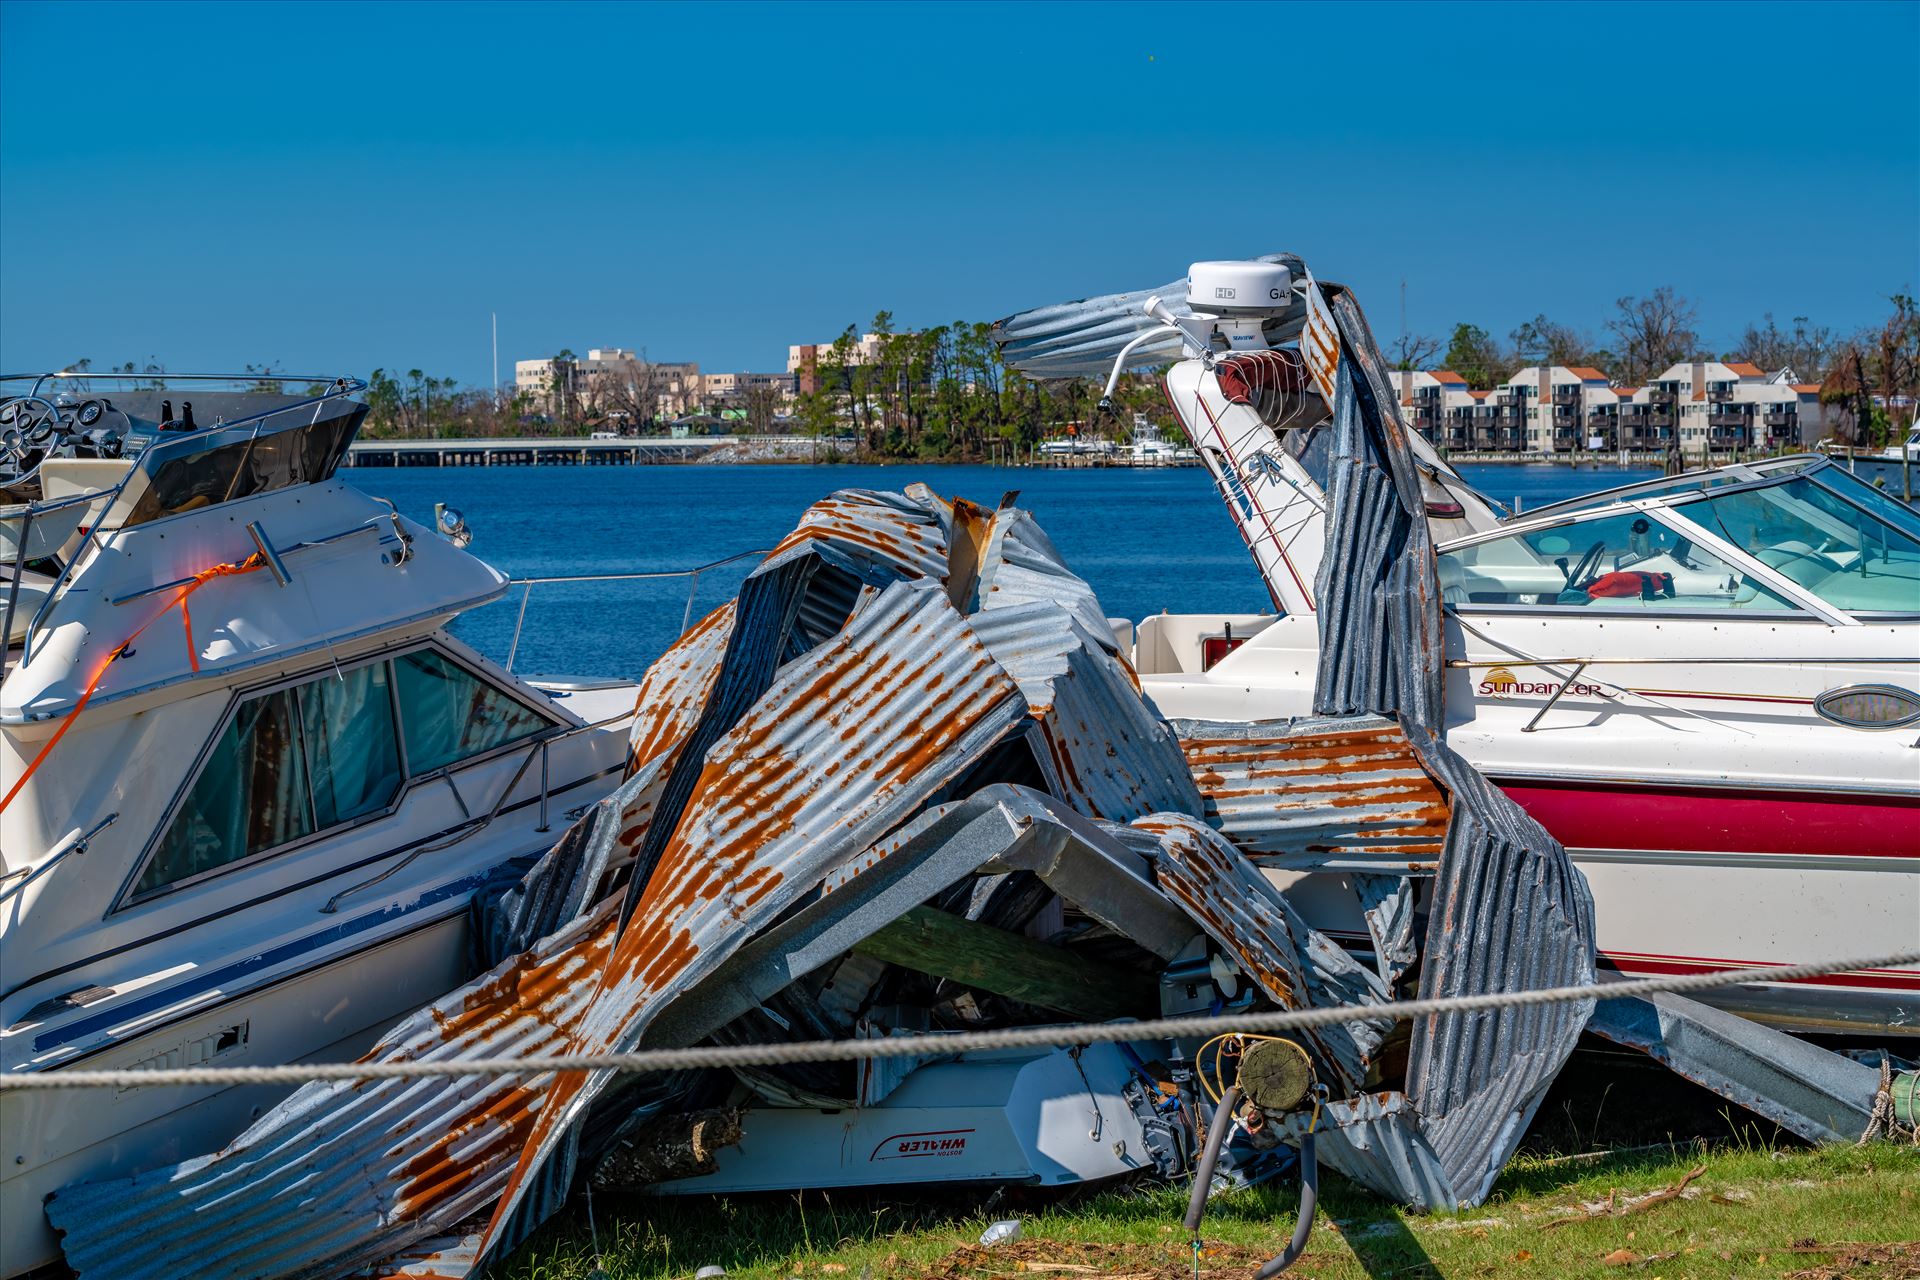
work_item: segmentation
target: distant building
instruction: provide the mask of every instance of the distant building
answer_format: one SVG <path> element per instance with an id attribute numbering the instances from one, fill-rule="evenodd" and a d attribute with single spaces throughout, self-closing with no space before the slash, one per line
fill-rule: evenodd
<path id="1" fill-rule="evenodd" d="M 559 417 L 565 413 L 621 415 L 639 413 L 649 417 L 674 417 L 699 407 L 704 387 L 697 362 L 648 362 L 628 348 L 591 348 L 584 357 L 554 357 L 515 361 L 515 388 L 545 412 Z M 640 400 L 651 398 L 652 405 L 641 405 Z"/>
<path id="2" fill-rule="evenodd" d="M 1602 435 L 1597 443 L 1589 425 L 1593 410 L 1615 402 L 1606 373 L 1588 366 L 1530 366 L 1519 370 L 1494 390 L 1507 393 L 1509 403 L 1519 411 L 1524 451 L 1545 455 L 1568 453 L 1584 448 L 1611 448 Z"/>
<path id="3" fill-rule="evenodd" d="M 740 407 L 746 404 L 750 396 L 756 392 L 771 392 L 782 405 L 795 399 L 798 378 L 794 373 L 742 373 L 715 373 L 702 375 L 703 402 L 709 406 Z"/>
<path id="4" fill-rule="evenodd" d="M 790 345 L 787 366 L 789 374 L 793 375 L 797 393 L 809 394 L 819 389 L 818 368 L 832 360 L 833 342 Z M 852 344 L 846 356 L 845 366 L 849 368 L 878 363 L 883 335 L 869 333 L 862 335 Z"/>
<path id="5" fill-rule="evenodd" d="M 1826 434 L 1825 409 L 1819 399 L 1819 384 L 1798 382 L 1790 368 L 1770 374 L 1751 363 L 1702 360 L 1675 364 L 1633 395 L 1633 404 L 1645 406 L 1644 417 L 1649 428 L 1670 430 L 1683 452 L 1698 453 L 1803 447 L 1820 439 Z"/>

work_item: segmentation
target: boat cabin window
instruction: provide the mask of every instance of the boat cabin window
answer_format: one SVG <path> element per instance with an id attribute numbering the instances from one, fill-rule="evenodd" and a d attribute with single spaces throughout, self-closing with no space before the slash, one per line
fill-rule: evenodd
<path id="1" fill-rule="evenodd" d="M 528 707 L 430 650 L 422 650 L 399 657 L 395 662 L 409 768 L 413 774 L 427 773 L 539 732 L 548 723 Z"/>
<path id="2" fill-rule="evenodd" d="M 245 699 L 239 704 L 134 888 L 135 899 L 388 807 L 401 782 L 388 664 L 378 663 Z"/>
<path id="3" fill-rule="evenodd" d="M 145 461 L 148 477 L 124 523 L 129 527 L 165 517 L 300 484 L 319 482 L 331 476 L 344 456 L 365 409 L 354 404 L 353 412 L 326 417 L 308 424 L 211 443 L 206 447 L 160 456 L 162 448 L 175 442 L 164 435 L 150 450 L 154 456 Z M 224 433 L 231 437 L 244 429 L 235 427 Z M 175 437 L 182 443 L 194 437 Z"/>
<path id="4" fill-rule="evenodd" d="M 136 901 L 316 835 L 390 810 L 406 781 L 537 734 L 552 723 L 506 693 L 432 650 L 419 651 L 338 671 L 332 667 L 300 684 L 259 693 L 240 700 L 135 883 L 127 901 Z"/>
<path id="5" fill-rule="evenodd" d="M 1443 553 L 1437 559 L 1444 603 L 1459 607 L 1546 607 L 1616 612 L 1737 609 L 1794 612 L 1797 606 L 1665 525 L 1640 512 L 1630 511 L 1608 517 L 1552 525 L 1483 541 Z"/>
<path id="6" fill-rule="evenodd" d="M 1705 497 L 1676 507 L 1676 513 L 1719 535 L 1834 607 L 1854 613 L 1920 613 L 1920 539 L 1805 477 L 1774 485 Z"/>

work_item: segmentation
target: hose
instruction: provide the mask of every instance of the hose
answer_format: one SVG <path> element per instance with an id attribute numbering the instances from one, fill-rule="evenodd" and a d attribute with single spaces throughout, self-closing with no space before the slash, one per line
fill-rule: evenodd
<path id="1" fill-rule="evenodd" d="M 1283 1252 L 1266 1263 L 1255 1273 L 1255 1280 L 1268 1280 L 1291 1267 L 1303 1253 L 1313 1226 L 1317 1209 L 1318 1171 L 1314 1131 L 1310 1128 L 1302 1137 L 1299 1148 L 1301 1168 L 1300 1185 L 1300 1201 L 1293 1235 Z"/>
<path id="2" fill-rule="evenodd" d="M 1236 1084 L 1227 1089 L 1217 1105 L 1204 1148 L 1195 1170 L 1189 1206 L 1183 1223 L 1189 1232 L 1197 1234 L 1204 1215 L 1213 1173 L 1231 1127 L 1240 1098 L 1240 1087 Z"/>

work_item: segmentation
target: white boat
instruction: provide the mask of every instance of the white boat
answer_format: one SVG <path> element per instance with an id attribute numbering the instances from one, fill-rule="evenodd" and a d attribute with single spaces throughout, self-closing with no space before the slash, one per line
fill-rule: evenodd
<path id="1" fill-rule="evenodd" d="M 336 477 L 335 469 L 366 412 L 346 379 L 318 379 L 311 395 L 221 391 L 222 380 L 168 378 L 165 388 L 52 375 L 0 384 L 0 610 L 5 638 L 0 720 L 0 1071 L 352 1060 L 396 1019 L 468 979 L 468 906 L 476 888 L 514 859 L 546 850 L 570 813 L 603 797 L 623 776 L 637 687 L 629 681 L 524 680 L 449 636 L 449 621 L 508 592 L 509 579 L 467 552 L 457 516 L 444 537 Z M 257 1087 L 1 1095 L 0 1276 L 58 1256 L 38 1203 L 57 1187 L 160 1165 L 217 1147 L 280 1095 Z"/>
<path id="2" fill-rule="evenodd" d="M 1649 975 L 1899 952 L 1920 938 L 1920 516 L 1830 460 L 1812 455 L 1730 466 L 1634 485 L 1510 517 L 1476 492 L 1415 433 L 1399 425 L 1419 469 L 1444 605 L 1446 740 L 1566 844 L 1594 890 L 1602 963 L 1618 974 Z M 1321 291 L 1298 258 L 1255 263 L 1195 264 L 1184 288 L 1110 296 L 1019 315 L 1000 324 L 1007 358 L 1038 376 L 1107 373 L 1109 392 L 1130 359 L 1166 363 L 1165 391 L 1213 477 L 1273 599 L 1273 613 L 1154 615 L 1133 626 L 1132 656 L 1143 687 L 1165 716 L 1238 721 L 1312 713 L 1327 561 L 1328 413 L 1343 355 Z M 1844 973 L 1801 984 L 1734 987 L 1712 1000 L 1801 1032 L 1920 1035 L 1920 970 Z M 1359 945 L 1368 935 L 1350 885 L 1309 856 L 1283 878 L 1314 924 Z"/>
<path id="3" fill-rule="evenodd" d="M 1888 494 L 1910 503 L 1920 501 L 1920 422 L 1909 426 L 1904 439 L 1872 452 L 1856 452 L 1826 444 L 1822 447 L 1829 455 L 1842 462 L 1852 474 Z"/>

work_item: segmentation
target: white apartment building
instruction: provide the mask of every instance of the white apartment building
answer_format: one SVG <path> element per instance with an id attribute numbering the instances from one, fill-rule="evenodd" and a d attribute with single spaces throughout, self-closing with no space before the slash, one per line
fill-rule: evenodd
<path id="1" fill-rule="evenodd" d="M 1547 455 L 1572 452 L 1584 448 L 1607 448 L 1611 445 L 1594 438 L 1588 427 L 1592 410 L 1614 402 L 1606 373 L 1592 367 L 1531 366 L 1520 369 L 1496 389 L 1519 414 L 1525 452 Z"/>
<path id="2" fill-rule="evenodd" d="M 1819 401 L 1819 384 L 1798 382 L 1790 368 L 1769 373 L 1750 363 L 1703 360 L 1677 363 L 1632 396 L 1634 405 L 1643 407 L 1633 416 L 1644 420 L 1646 429 L 1668 432 L 1661 439 L 1676 439 L 1683 454 L 1805 447 L 1825 436 L 1826 428 L 1824 408 Z"/>
<path id="3" fill-rule="evenodd" d="M 797 377 L 792 373 L 708 373 L 701 378 L 704 403 L 732 405 L 744 402 L 751 393 L 758 391 L 772 391 L 783 404 L 794 400 Z"/>

